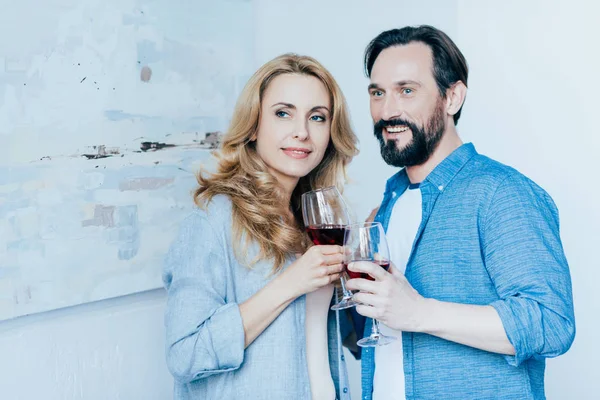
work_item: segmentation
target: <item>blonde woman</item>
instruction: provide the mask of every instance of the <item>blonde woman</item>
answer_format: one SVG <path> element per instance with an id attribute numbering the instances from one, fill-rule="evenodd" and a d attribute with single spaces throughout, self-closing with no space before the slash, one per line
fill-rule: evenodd
<path id="1" fill-rule="evenodd" d="M 212 175 L 200 174 L 195 200 L 198 207 L 183 223 L 179 237 L 172 246 L 166 259 L 163 280 L 168 293 L 166 316 L 167 364 L 175 379 L 175 399 L 313 399 L 318 400 L 349 399 L 346 371 L 342 356 L 338 314 L 328 311 L 333 291 L 332 283 L 340 277 L 342 256 L 340 246 L 310 246 L 304 231 L 300 206 L 301 194 L 314 188 L 335 185 L 341 189 L 346 166 L 357 152 L 356 137 L 351 128 L 344 98 L 332 75 L 315 60 L 309 57 L 286 54 L 266 63 L 251 78 L 241 94 L 218 156 L 218 170 Z"/>

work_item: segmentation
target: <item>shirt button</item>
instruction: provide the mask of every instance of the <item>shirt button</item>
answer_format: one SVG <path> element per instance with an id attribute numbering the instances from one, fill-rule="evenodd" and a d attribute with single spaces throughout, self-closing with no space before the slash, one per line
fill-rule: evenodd
<path id="1" fill-rule="evenodd" d="M 343 354 L 341 357 L 342 362 L 343 361 L 345 360 L 345 356 Z"/>
<path id="2" fill-rule="evenodd" d="M 438 186 L 438 189 L 441 191 L 445 190 L 444 189 L 444 187 L 445 186 L 442 185 Z"/>
<path id="3" fill-rule="evenodd" d="M 343 393 L 347 393 L 348 391 L 348 389 L 347 388 L 343 388 Z"/>

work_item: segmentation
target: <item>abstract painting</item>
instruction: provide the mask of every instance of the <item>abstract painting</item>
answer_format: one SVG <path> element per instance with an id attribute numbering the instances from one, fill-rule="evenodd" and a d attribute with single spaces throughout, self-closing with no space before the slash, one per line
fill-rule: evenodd
<path id="1" fill-rule="evenodd" d="M 14 3 L 0 15 L 0 134 L 0 308 L 0 320 L 161 287 L 161 263 L 181 220 L 191 211 L 196 172 L 219 144 L 238 95 L 252 71 L 253 49 L 252 5 L 250 1 L 162 0 L 49 0 L 45 2 L 26 0 Z M 21 24 L 23 14 L 31 17 L 27 24 Z"/>

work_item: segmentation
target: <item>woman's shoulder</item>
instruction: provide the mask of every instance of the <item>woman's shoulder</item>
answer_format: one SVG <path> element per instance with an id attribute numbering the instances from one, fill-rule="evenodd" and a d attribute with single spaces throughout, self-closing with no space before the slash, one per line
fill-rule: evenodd
<path id="1" fill-rule="evenodd" d="M 193 209 L 180 221 L 179 228 L 179 239 L 196 239 L 199 237 L 206 239 L 219 237 L 223 232 L 231 229 L 232 209 L 232 204 L 230 198 L 225 195 L 217 195 L 200 206 L 194 205 Z"/>
<path id="2" fill-rule="evenodd" d="M 204 220 L 212 224 L 216 224 L 216 226 L 220 226 L 227 221 L 231 221 L 232 213 L 232 203 L 230 197 L 222 194 L 219 194 L 214 196 L 200 206 L 195 206 L 189 217 L 193 220 L 200 221 Z"/>

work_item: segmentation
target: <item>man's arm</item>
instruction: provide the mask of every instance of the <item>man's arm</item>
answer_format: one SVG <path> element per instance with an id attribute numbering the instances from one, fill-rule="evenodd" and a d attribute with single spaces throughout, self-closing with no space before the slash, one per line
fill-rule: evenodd
<path id="1" fill-rule="evenodd" d="M 575 334 L 575 325 L 571 282 L 568 264 L 560 240 L 558 211 L 550 196 L 534 183 L 520 175 L 512 174 L 498 187 L 485 216 L 481 234 L 482 250 L 487 270 L 496 288 L 499 299 L 491 304 L 500 317 L 507 335 L 516 352 L 515 357 L 506 357 L 510 364 L 517 365 L 529 358 L 555 357 L 567 351 L 573 342 Z"/>
<path id="2" fill-rule="evenodd" d="M 371 212 L 365 222 L 373 222 L 379 210 L 379 207 L 375 207 Z"/>
<path id="3" fill-rule="evenodd" d="M 358 279 L 349 281 L 348 288 L 368 292 L 357 294 L 355 299 L 366 305 L 357 307 L 357 312 L 365 316 L 377 318 L 389 326 L 399 330 L 426 333 L 483 350 L 507 355 L 507 361 L 514 366 L 532 357 L 553 357 L 566 352 L 574 340 L 575 330 L 570 275 L 560 240 L 556 207 L 548 195 L 532 182 L 521 176 L 508 177 L 498 188 L 485 215 L 482 230 L 482 252 L 487 270 L 498 292 L 499 300 L 485 306 L 450 303 L 424 298 L 412 288 L 404 276 L 393 269 L 391 274 L 370 263 L 357 263 L 350 266 L 351 270 L 369 273 L 376 278 L 375 282 Z"/>
<path id="4" fill-rule="evenodd" d="M 514 355 L 515 351 L 506 334 L 498 314 L 493 307 L 443 302 L 421 296 L 395 267 L 390 267 L 389 273 L 373 263 L 358 262 L 350 265 L 349 270 L 368 273 L 375 278 L 375 282 L 363 279 L 353 279 L 346 284 L 349 289 L 362 291 L 354 295 L 355 300 L 363 304 L 356 307 L 356 312 L 366 317 L 374 318 L 394 329 L 410 332 L 426 333 L 486 351 L 509 355 Z"/>
<path id="5" fill-rule="evenodd" d="M 451 341 L 486 351 L 507 355 L 515 355 L 515 350 L 508 338 L 499 315 L 492 306 L 471 305 L 438 301 L 433 299 L 425 299 L 423 319 L 418 331 L 429 334 Z"/>

